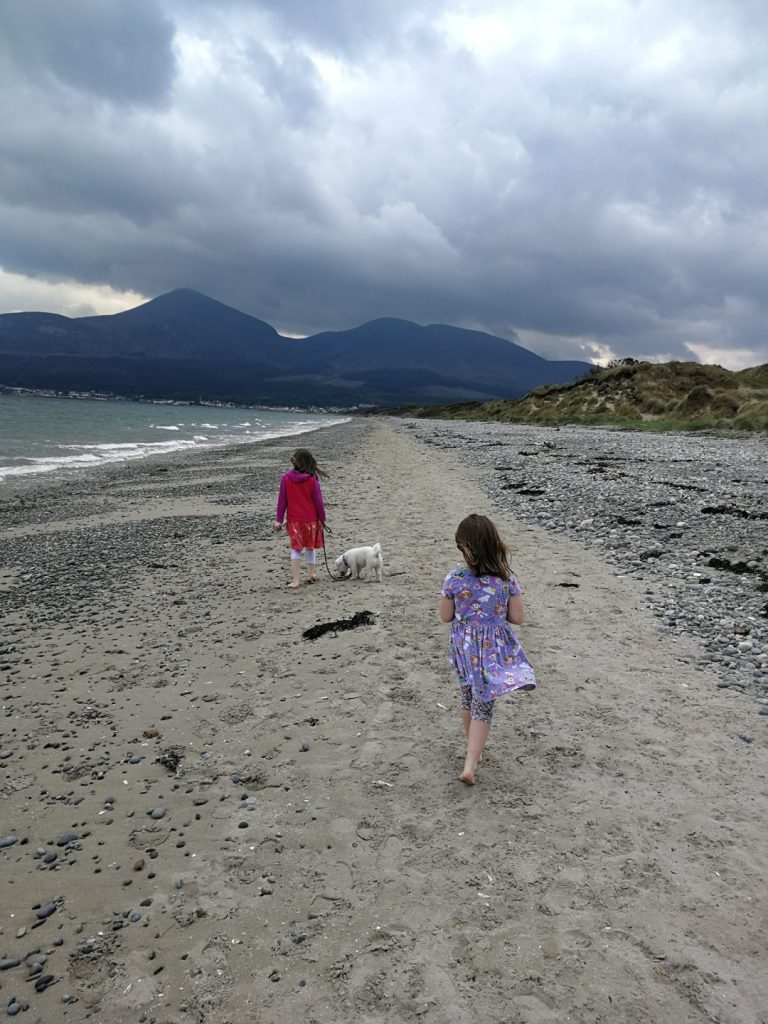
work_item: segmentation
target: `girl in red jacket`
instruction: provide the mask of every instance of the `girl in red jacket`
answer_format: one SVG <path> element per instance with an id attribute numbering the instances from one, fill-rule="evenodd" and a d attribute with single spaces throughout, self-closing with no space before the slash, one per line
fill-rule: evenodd
<path id="1" fill-rule="evenodd" d="M 292 580 L 288 588 L 299 589 L 301 580 L 301 554 L 306 550 L 307 582 L 311 584 L 316 582 L 316 550 L 323 547 L 323 528 L 325 524 L 325 509 L 318 477 L 326 478 L 328 474 L 319 468 L 311 452 L 303 448 L 295 451 L 291 459 L 294 468 L 281 477 L 274 528 L 277 533 L 282 527 L 283 518 L 287 511 L 286 528 L 290 539 Z"/>

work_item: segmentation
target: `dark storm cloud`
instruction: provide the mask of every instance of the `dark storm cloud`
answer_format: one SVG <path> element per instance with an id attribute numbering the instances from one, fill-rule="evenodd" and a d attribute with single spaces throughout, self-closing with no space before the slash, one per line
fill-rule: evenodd
<path id="1" fill-rule="evenodd" d="M 296 334 L 350 326 L 381 314 L 461 324 L 512 336 L 516 330 L 547 356 L 574 357 L 602 353 L 681 358 L 730 351 L 742 361 L 768 361 L 764 328 L 768 157 L 765 13 L 755 4 L 680 3 L 673 8 L 606 0 L 546 0 L 541 6 L 482 0 L 471 7 L 449 0 L 421 4 L 244 0 L 120 4 L 12 2 L 6 37 L 5 113 L 0 141 L 0 267 L 32 277 L 103 284 L 153 295 L 178 286 L 196 287 Z"/>
<path id="2" fill-rule="evenodd" d="M 174 62 L 171 47 L 174 33 L 173 24 L 154 0 L 133 0 L 129 3 L 108 3 L 98 0 L 5 0 L 2 16 L 2 40 L 6 59 L 12 62 L 19 73 L 41 88 L 46 88 L 46 80 L 116 102 L 155 103 L 167 98 L 173 80 Z"/>

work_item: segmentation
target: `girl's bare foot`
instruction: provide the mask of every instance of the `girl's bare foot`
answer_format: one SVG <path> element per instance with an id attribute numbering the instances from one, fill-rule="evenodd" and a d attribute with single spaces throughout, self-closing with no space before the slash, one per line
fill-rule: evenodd
<path id="1" fill-rule="evenodd" d="M 472 786 L 475 784 L 474 772 L 471 770 L 465 768 L 463 772 L 458 776 L 458 780 L 463 782 L 465 785 Z"/>
<path id="2" fill-rule="evenodd" d="M 288 589 L 293 589 L 295 590 L 300 588 L 300 583 L 296 582 L 292 582 L 286 585 Z"/>

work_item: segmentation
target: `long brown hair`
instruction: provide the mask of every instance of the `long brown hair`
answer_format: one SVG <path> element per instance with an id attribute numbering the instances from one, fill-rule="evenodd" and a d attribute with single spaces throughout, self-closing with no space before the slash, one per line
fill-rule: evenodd
<path id="1" fill-rule="evenodd" d="M 471 572 L 476 576 L 489 575 L 509 579 L 512 573 L 508 561 L 509 550 L 502 540 L 494 524 L 487 516 L 472 513 L 460 522 L 455 535 L 456 544 L 463 555 Z"/>
<path id="2" fill-rule="evenodd" d="M 291 460 L 294 467 L 297 471 L 309 474 L 316 477 L 327 478 L 329 474 L 321 469 L 318 465 L 314 457 L 308 449 L 300 448 L 295 451 Z"/>

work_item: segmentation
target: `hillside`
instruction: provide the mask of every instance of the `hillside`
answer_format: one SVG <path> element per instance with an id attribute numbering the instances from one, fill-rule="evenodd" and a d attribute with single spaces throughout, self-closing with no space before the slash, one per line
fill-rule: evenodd
<path id="1" fill-rule="evenodd" d="M 456 383 L 489 393 L 513 390 L 512 398 L 524 394 L 533 387 L 572 380 L 584 373 L 589 365 L 579 361 L 550 362 L 511 341 L 480 332 L 439 324 L 423 326 L 396 318 L 380 318 L 348 331 L 323 333 L 296 343 L 297 365 L 303 365 L 306 372 L 330 373 L 368 379 L 385 369 L 390 374 L 397 372 L 405 381 L 429 372 L 450 378 Z M 386 367 L 381 366 L 383 354 L 386 358 Z"/>
<path id="2" fill-rule="evenodd" d="M 591 371 L 587 376 L 572 383 L 536 388 L 519 400 L 475 402 L 409 410 L 414 416 L 425 417 L 546 424 L 572 423 L 640 427 L 648 429 L 733 429 L 768 431 L 768 364 L 736 372 L 714 365 L 678 362 L 658 364 L 627 361 L 613 367 Z"/>
<path id="3" fill-rule="evenodd" d="M 421 325 L 394 318 L 381 318 L 346 331 L 324 333 L 300 340 L 282 337 L 271 325 L 194 291 L 182 288 L 119 314 L 74 319 L 47 313 L 0 314 L 0 386 L 61 391 L 93 391 L 150 398 L 225 400 L 246 404 L 352 406 L 363 404 L 433 403 L 520 397 L 533 387 L 573 380 L 589 367 L 585 362 L 549 361 L 508 340 L 447 325 Z"/>

